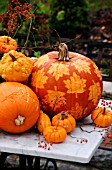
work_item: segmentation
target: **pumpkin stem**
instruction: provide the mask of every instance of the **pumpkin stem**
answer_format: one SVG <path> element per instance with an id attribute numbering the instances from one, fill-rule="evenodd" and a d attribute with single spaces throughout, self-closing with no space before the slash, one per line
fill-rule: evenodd
<path id="1" fill-rule="evenodd" d="M 60 43 L 59 48 L 58 60 L 61 61 L 69 61 L 68 48 L 66 44 L 64 43 Z"/>
<path id="2" fill-rule="evenodd" d="M 10 52 L 9 54 L 13 61 L 16 61 L 16 58 L 14 56 L 14 54 L 13 56 Z"/>
<path id="3" fill-rule="evenodd" d="M 106 110 L 105 106 L 102 114 L 104 115 Z"/>
<path id="4" fill-rule="evenodd" d="M 9 40 L 10 41 L 8 37 L 7 36 L 7 40 L 6 44 L 9 44 Z"/>
<path id="5" fill-rule="evenodd" d="M 68 113 L 65 112 L 61 112 L 60 115 L 60 120 L 63 120 L 68 117 Z"/>
<path id="6" fill-rule="evenodd" d="M 24 124 L 24 119 L 26 118 L 20 115 L 18 115 L 18 116 L 15 120 L 15 122 L 16 126 L 20 126 L 20 125 Z"/>

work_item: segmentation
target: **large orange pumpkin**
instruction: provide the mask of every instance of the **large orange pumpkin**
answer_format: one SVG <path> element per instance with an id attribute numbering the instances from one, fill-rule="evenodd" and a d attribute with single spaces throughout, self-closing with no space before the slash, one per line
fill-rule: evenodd
<path id="1" fill-rule="evenodd" d="M 90 114 L 92 110 L 96 107 L 102 93 L 102 77 L 98 68 L 94 62 L 90 59 L 78 53 L 72 52 L 68 52 L 68 50 L 67 46 L 63 43 L 59 45 L 59 52 L 57 51 L 53 51 L 46 54 L 42 56 L 35 62 L 31 77 L 30 84 L 30 85 L 33 90 L 37 95 L 38 96 L 41 103 L 42 109 L 48 114 L 53 116 L 54 115 L 61 112 L 62 111 L 68 111 L 68 113 L 72 115 L 76 119 L 80 119 Z"/>
<path id="2" fill-rule="evenodd" d="M 8 132 L 14 133 L 18 133 L 23 132 L 29 129 L 35 124 L 38 119 L 40 111 L 40 108 L 38 99 L 35 93 L 27 86 L 20 83 L 14 82 L 4 82 L 0 84 L 0 129 L 1 129 Z"/>

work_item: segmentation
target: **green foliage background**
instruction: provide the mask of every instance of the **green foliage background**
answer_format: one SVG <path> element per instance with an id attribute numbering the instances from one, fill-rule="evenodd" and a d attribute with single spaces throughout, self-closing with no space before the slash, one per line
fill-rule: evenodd
<path id="1" fill-rule="evenodd" d="M 50 0 L 50 20 L 49 20 L 51 28 L 54 28 L 59 33 L 61 37 L 72 37 L 82 29 L 87 24 L 88 14 L 88 7 L 86 1 L 86 0 L 67 0 Z"/>
<path id="2" fill-rule="evenodd" d="M 35 12 L 35 13 L 37 16 L 45 14 L 49 15 L 49 20 L 47 17 L 48 24 L 46 24 L 45 29 L 54 29 L 58 32 L 61 37 L 74 37 L 76 33 L 82 31 L 80 30 L 87 26 L 87 22 L 90 15 L 90 12 L 93 10 L 97 10 L 107 8 L 112 8 L 112 0 L 69 0 L 35 0 L 38 6 L 38 8 Z M 7 2 L 11 2 L 11 0 L 5 0 L 0 2 L 0 14 L 4 13 L 6 11 L 7 7 Z M 37 27 L 40 32 L 42 25 L 40 25 L 38 21 L 38 16 L 33 25 L 36 29 Z M 28 23 L 25 23 L 21 31 L 23 33 L 27 32 L 28 27 Z M 23 3 L 25 2 L 34 3 L 34 0 L 18 0 Z M 0 31 L 2 28 L 2 23 L 0 23 Z M 35 34 L 37 34 L 36 31 Z"/>

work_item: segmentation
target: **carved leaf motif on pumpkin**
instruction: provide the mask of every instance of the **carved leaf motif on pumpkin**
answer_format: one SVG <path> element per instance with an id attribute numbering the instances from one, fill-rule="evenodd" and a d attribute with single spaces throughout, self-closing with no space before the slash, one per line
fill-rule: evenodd
<path id="1" fill-rule="evenodd" d="M 40 69 L 42 70 L 38 70 L 38 72 L 34 72 L 32 75 L 32 79 L 35 81 L 31 82 L 33 83 L 31 84 L 37 88 L 44 88 L 44 84 L 48 83 L 47 82 L 48 77 L 46 76 L 45 75 L 44 68 Z"/>
<path id="2" fill-rule="evenodd" d="M 94 104 L 98 102 L 97 101 L 98 99 L 101 94 L 101 90 L 100 83 L 98 82 L 95 83 L 93 80 L 93 86 L 92 84 L 89 88 L 90 92 L 89 91 L 89 96 L 88 100 L 93 100 Z"/>
<path id="3" fill-rule="evenodd" d="M 54 76 L 56 80 L 57 82 L 58 80 L 58 79 L 64 75 L 69 75 L 69 68 L 68 67 L 70 66 L 60 63 L 53 63 L 49 69 L 48 73 L 52 74 L 52 76 Z"/>
<path id="4" fill-rule="evenodd" d="M 49 94 L 45 95 L 45 99 L 42 101 L 49 104 L 49 105 L 53 110 L 53 111 L 57 109 L 58 108 L 63 107 L 61 106 L 66 105 L 66 100 L 64 96 L 65 94 L 66 93 L 59 91 L 58 92 L 55 85 L 55 90 L 47 90 L 47 93 Z"/>
<path id="5" fill-rule="evenodd" d="M 76 102 L 74 107 L 71 107 L 70 113 L 72 116 L 75 115 L 77 116 L 75 118 L 77 119 L 81 117 L 82 115 L 83 109 L 81 105 L 80 106 L 78 102 Z"/>
<path id="6" fill-rule="evenodd" d="M 49 58 L 47 54 L 46 54 L 42 56 L 38 59 L 39 60 L 35 62 L 34 65 L 34 66 L 38 65 L 39 68 L 41 65 L 44 65 L 44 63 L 49 62 Z"/>
<path id="7" fill-rule="evenodd" d="M 76 97 L 77 97 L 77 93 L 82 93 L 87 89 L 83 89 L 86 87 L 86 80 L 82 78 L 74 72 L 73 75 L 74 76 L 69 77 L 71 78 L 63 81 L 65 83 L 65 87 L 68 89 L 67 92 L 68 93 L 70 94 L 73 93 L 71 94 L 76 93 Z"/>
<path id="8" fill-rule="evenodd" d="M 80 74 L 81 71 L 85 71 L 83 72 L 91 74 L 90 67 L 90 63 L 82 59 L 76 59 L 78 60 L 74 60 L 76 61 L 71 64 L 74 65 L 76 69 L 77 69 Z"/>
<path id="9" fill-rule="evenodd" d="M 95 66 L 97 65 L 93 63 L 94 71 L 99 78 L 101 81 L 102 79 L 102 77 L 97 66 Z"/>
<path id="10" fill-rule="evenodd" d="M 10 102 L 16 103 L 15 97 L 16 95 L 16 100 L 18 97 L 19 99 L 21 95 L 22 99 L 23 100 L 29 102 L 27 101 L 32 100 L 32 102 L 36 102 L 36 100 L 30 95 L 29 97 L 29 93 L 28 95 L 27 91 L 24 91 L 20 89 L 21 90 L 19 90 L 16 92 L 14 92 L 7 96 L 6 97 L 5 99 L 0 102 L 4 102 L 6 100 L 10 100 Z"/>

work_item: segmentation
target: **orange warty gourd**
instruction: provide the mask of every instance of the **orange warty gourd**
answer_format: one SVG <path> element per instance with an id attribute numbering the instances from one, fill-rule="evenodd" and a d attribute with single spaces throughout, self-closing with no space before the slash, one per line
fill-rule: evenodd
<path id="1" fill-rule="evenodd" d="M 4 82 L 0 84 L 0 129 L 12 133 L 20 133 L 25 131 L 29 129 L 34 126 L 38 119 L 40 111 L 40 108 L 39 101 L 35 93 L 27 86 L 20 83 L 14 82 Z"/>
<path id="2" fill-rule="evenodd" d="M 42 132 L 43 134 L 44 129 L 48 126 L 51 126 L 51 122 L 49 116 L 46 114 L 41 110 L 40 109 L 40 113 L 37 123 L 37 128 L 41 134 Z"/>
<path id="3" fill-rule="evenodd" d="M 5 53 L 9 52 L 11 50 L 16 50 L 18 45 L 17 46 L 17 42 L 12 38 L 8 36 L 0 36 L 0 52 Z"/>
<path id="4" fill-rule="evenodd" d="M 1 60 L 0 61 L 0 73 L 1 77 L 5 79 L 7 81 L 23 82 L 23 81 L 27 80 L 27 79 L 31 73 L 33 68 L 33 64 L 29 57 L 26 57 L 23 53 L 15 51 L 16 50 L 12 50 L 9 52 L 4 54 Z"/>
<path id="5" fill-rule="evenodd" d="M 72 115 L 69 115 L 69 114 L 65 112 L 62 112 L 58 114 L 54 116 L 53 115 L 52 121 L 52 125 L 55 126 L 63 126 L 61 127 L 65 128 L 66 132 L 68 133 L 72 131 L 73 131 L 76 126 L 76 122 Z"/>
<path id="6" fill-rule="evenodd" d="M 46 140 L 50 143 L 59 143 L 63 142 L 66 138 L 67 134 L 65 129 L 63 127 L 59 126 L 49 126 L 45 128 L 43 132 L 43 135 Z"/>
<path id="7" fill-rule="evenodd" d="M 44 111 L 51 116 L 53 116 L 61 112 L 62 111 L 68 111 L 68 113 L 72 115 L 75 119 L 80 119 L 85 117 L 89 115 L 91 112 L 97 105 L 102 94 L 102 77 L 98 68 L 94 62 L 90 59 L 78 53 L 68 51 L 66 44 L 62 43 L 59 46 L 59 52 L 57 51 L 53 51 L 46 54 L 40 57 L 35 63 L 32 72 L 30 82 L 30 86 L 37 95 L 39 98 L 42 108 L 43 112 Z"/>
<path id="8" fill-rule="evenodd" d="M 112 112 L 104 107 L 100 107 L 96 108 L 96 109 L 92 111 L 91 116 L 91 118 L 95 124 L 99 127 L 107 127 L 111 125 L 112 123 Z"/>

